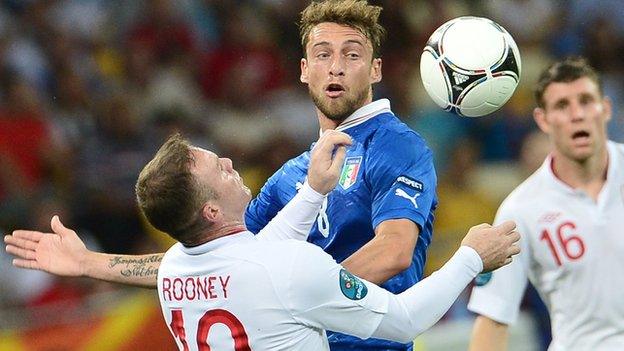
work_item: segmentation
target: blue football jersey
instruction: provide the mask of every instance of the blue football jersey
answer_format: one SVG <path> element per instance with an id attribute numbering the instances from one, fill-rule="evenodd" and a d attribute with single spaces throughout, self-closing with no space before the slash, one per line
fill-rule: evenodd
<path id="1" fill-rule="evenodd" d="M 372 103 L 378 105 L 385 102 L 388 106 L 378 114 L 359 122 L 343 123 L 338 129 L 350 135 L 354 143 L 349 147 L 338 185 L 328 196 L 322 206 L 315 225 L 311 231 L 308 241 L 321 247 L 338 262 L 342 262 L 374 237 L 374 229 L 383 221 L 393 219 L 410 219 L 419 226 L 420 231 L 410 267 L 381 285 L 386 289 L 395 293 L 402 292 L 420 280 L 424 269 L 427 248 L 431 240 L 434 211 L 437 205 L 436 188 L 436 176 L 431 152 L 421 137 L 398 119 L 390 110 L 387 99 Z M 259 194 L 249 205 L 246 212 L 245 221 L 249 230 L 256 233 L 268 223 L 294 196 L 305 180 L 310 157 L 310 150 L 283 165 L 266 183 Z M 331 350 L 411 350 L 411 344 L 402 344 L 376 339 L 362 340 L 351 336 L 328 332 Z"/>

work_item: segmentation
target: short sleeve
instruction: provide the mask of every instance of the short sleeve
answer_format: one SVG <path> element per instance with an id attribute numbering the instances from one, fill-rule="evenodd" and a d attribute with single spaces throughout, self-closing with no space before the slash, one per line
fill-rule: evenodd
<path id="1" fill-rule="evenodd" d="M 365 338 L 369 338 L 377 328 L 388 308 L 388 292 L 373 284 L 355 276 L 338 264 L 327 254 L 318 247 L 305 243 L 299 243 L 298 251 L 295 257 L 290 276 L 285 281 L 287 285 L 286 289 L 288 296 L 283 299 L 287 308 L 297 322 L 311 327 L 331 330 Z"/>
<path id="2" fill-rule="evenodd" d="M 519 308 L 528 280 L 527 274 L 528 260 L 530 256 L 526 226 L 523 226 L 517 215 L 518 211 L 514 210 L 508 203 L 503 203 L 498 211 L 494 224 L 498 224 L 507 220 L 516 220 L 517 230 L 521 235 L 520 245 L 522 252 L 514 257 L 512 263 L 493 272 L 479 275 L 476 280 L 468 306 L 468 310 L 487 317 L 501 323 L 508 324 L 514 323 L 519 313 Z"/>
<path id="3" fill-rule="evenodd" d="M 385 220 L 405 218 L 412 220 L 422 229 L 429 216 L 431 210 L 437 205 L 436 188 L 437 180 L 434 167 L 432 153 L 426 146 L 422 138 L 412 131 L 405 131 L 401 132 L 384 130 L 380 130 L 373 139 L 367 157 L 367 180 L 370 184 L 373 198 L 372 209 L 373 228 Z"/>

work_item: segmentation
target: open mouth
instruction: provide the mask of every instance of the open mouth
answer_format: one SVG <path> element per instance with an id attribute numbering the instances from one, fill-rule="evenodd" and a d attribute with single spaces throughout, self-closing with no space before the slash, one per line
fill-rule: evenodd
<path id="1" fill-rule="evenodd" d="M 575 139 L 588 138 L 590 136 L 589 132 L 585 131 L 578 131 L 574 133 L 572 137 Z"/>
<path id="2" fill-rule="evenodd" d="M 325 91 L 327 96 L 334 98 L 341 96 L 345 91 L 344 87 L 342 85 L 334 83 L 335 84 L 330 84 L 326 87 Z"/>
<path id="3" fill-rule="evenodd" d="M 586 131 L 578 131 L 574 133 L 573 132 L 572 139 L 576 144 L 585 145 L 589 143 L 590 141 L 590 133 Z"/>

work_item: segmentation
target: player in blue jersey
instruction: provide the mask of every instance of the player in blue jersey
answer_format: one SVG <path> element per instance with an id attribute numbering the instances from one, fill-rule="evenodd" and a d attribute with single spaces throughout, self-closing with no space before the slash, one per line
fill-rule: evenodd
<path id="1" fill-rule="evenodd" d="M 327 0 L 320 2 L 312 2 L 302 13 L 300 25 L 304 56 L 301 60 L 301 81 L 308 85 L 309 92 L 316 106 L 321 130 L 337 129 L 350 135 L 354 143 L 348 151 L 338 186 L 329 195 L 322 207 L 315 226 L 308 240 L 322 248 L 352 273 L 396 293 L 404 291 L 422 278 L 426 250 L 431 240 L 433 215 L 437 203 L 436 192 L 436 177 L 431 153 L 420 136 L 405 125 L 393 114 L 388 100 L 373 101 L 372 85 L 382 80 L 382 61 L 378 54 L 384 31 L 378 20 L 382 7 L 369 5 L 366 0 Z M 247 228 L 253 232 L 259 231 L 291 200 L 305 180 L 310 156 L 309 151 L 289 161 L 269 179 L 256 199 L 249 205 L 245 217 Z M 331 350 L 412 350 L 412 345 L 373 339 L 363 340 L 345 335 L 328 333 Z M 106 272 L 90 272 L 91 276 L 119 282 L 151 286 L 156 278 L 153 268 L 157 268 L 160 261 L 157 256 L 141 267 L 145 275 L 133 277 L 120 275 L 120 270 L 110 266 Z"/>
<path id="2" fill-rule="evenodd" d="M 355 274 L 376 283 L 395 293 L 404 291 L 422 278 L 426 250 L 431 240 L 433 215 L 437 204 L 436 191 L 436 177 L 431 153 L 420 136 L 405 125 L 392 113 L 389 101 L 385 99 L 373 101 L 372 85 L 382 79 L 382 62 L 378 51 L 385 31 L 377 21 L 382 8 L 360 0 L 330 0 L 311 4 L 302 12 L 300 27 L 304 56 L 301 60 L 301 81 L 308 85 L 309 92 L 315 104 L 321 130 L 336 129 L 351 135 L 354 143 L 349 150 L 338 186 L 330 193 L 323 206 L 308 240 L 319 246 Z M 256 232 L 265 226 L 285 204 L 291 200 L 304 181 L 309 161 L 309 150 L 288 162 L 271 177 L 247 209 L 245 220 L 249 230 Z M 411 350 L 411 345 L 371 339 L 363 341 L 351 336 L 328 333 L 331 350 Z"/>

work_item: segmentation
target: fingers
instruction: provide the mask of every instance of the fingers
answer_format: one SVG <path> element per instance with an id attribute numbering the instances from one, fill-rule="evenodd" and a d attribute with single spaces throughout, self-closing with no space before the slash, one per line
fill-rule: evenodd
<path id="1" fill-rule="evenodd" d="M 36 241 L 28 239 L 22 239 L 22 238 L 18 236 L 14 235 L 9 235 L 5 236 L 4 240 L 6 244 L 20 248 L 30 250 L 35 250 L 38 242 L 38 240 Z"/>
<path id="2" fill-rule="evenodd" d="M 37 262 L 33 260 L 21 259 L 13 259 L 12 264 L 17 267 L 22 268 L 36 270 L 40 270 L 40 268 Z"/>
<path id="3" fill-rule="evenodd" d="M 330 167 L 330 171 L 335 174 L 339 175 L 340 172 L 343 166 L 346 155 L 346 147 L 344 146 L 339 146 L 335 154 L 334 158 Z"/>
<path id="4" fill-rule="evenodd" d="M 18 230 L 14 230 L 16 231 L 13 231 L 12 235 L 6 235 L 5 238 L 5 242 L 7 242 L 7 240 L 11 240 L 11 238 L 18 238 L 35 242 L 37 242 L 43 237 L 44 233 L 36 231 Z"/>
<path id="5" fill-rule="evenodd" d="M 521 250 L 520 249 L 519 245 L 515 244 L 511 245 L 508 251 L 510 256 L 516 255 L 520 253 Z"/>
<path id="6" fill-rule="evenodd" d="M 329 131 L 324 132 L 316 146 L 318 150 L 317 152 L 320 152 L 324 154 L 332 154 L 337 145 L 351 145 L 352 141 L 351 137 L 345 133 L 332 130 L 327 130 Z"/>
<path id="7" fill-rule="evenodd" d="M 509 221 L 505 221 L 494 227 L 495 228 L 500 232 L 505 233 L 509 233 L 513 231 L 516 227 L 516 223 L 514 221 L 508 220 Z"/>
<path id="8" fill-rule="evenodd" d="M 58 215 L 54 215 L 51 220 L 51 227 L 54 232 L 59 235 L 62 236 L 69 230 L 62 224 Z"/>
<path id="9" fill-rule="evenodd" d="M 516 243 L 520 241 L 521 237 L 520 233 L 514 230 L 508 234 L 507 235 L 509 239 L 512 243 Z"/>
<path id="10" fill-rule="evenodd" d="M 6 245 L 6 250 L 8 253 L 23 259 L 33 260 L 36 258 L 36 254 L 34 250 L 26 249 L 22 247 L 20 247 L 12 245 Z"/>

